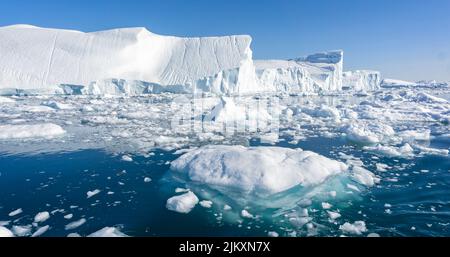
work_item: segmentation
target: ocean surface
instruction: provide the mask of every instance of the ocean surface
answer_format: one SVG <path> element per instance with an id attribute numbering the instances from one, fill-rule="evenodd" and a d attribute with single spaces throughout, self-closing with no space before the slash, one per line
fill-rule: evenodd
<path id="1" fill-rule="evenodd" d="M 154 147 L 143 153 L 124 151 L 127 147 L 121 142 L 121 151 L 115 151 L 115 140 L 97 142 L 93 140 L 86 141 L 85 147 L 67 147 L 68 141 L 31 140 L 0 140 L 0 224 L 10 228 L 14 226 L 27 226 L 32 229 L 28 234 L 45 225 L 50 227 L 42 236 L 63 237 L 73 233 L 85 236 L 106 227 L 115 227 L 129 236 L 267 236 L 270 231 L 282 236 L 353 236 L 342 232 L 341 226 L 347 222 L 363 221 L 367 229 L 361 234 L 352 234 L 356 236 L 378 235 L 383 236 L 450 236 L 450 158 L 444 154 L 417 154 L 410 158 L 402 156 L 385 156 L 369 151 L 363 151 L 360 143 L 349 141 L 344 135 L 337 133 L 331 135 L 320 133 L 316 129 L 320 124 L 304 124 L 303 130 L 317 131 L 293 143 L 290 136 L 282 133 L 275 143 L 265 143 L 257 137 L 251 136 L 242 138 L 236 137 L 227 141 L 210 142 L 206 144 L 239 144 L 258 147 L 271 146 L 298 148 L 315 152 L 328 158 L 341 161 L 356 160 L 381 179 L 375 186 L 354 191 L 340 187 L 342 181 L 328 181 L 323 187 L 337 191 L 345 196 L 325 200 L 317 199 L 305 205 L 301 204 L 305 188 L 295 188 L 267 199 L 248 198 L 244 206 L 231 199 L 225 194 L 202 185 L 173 178 L 169 163 L 182 155 L 177 149 L 185 149 L 197 144 L 186 143 L 180 147 L 160 149 Z M 212 200 L 212 208 L 206 208 L 198 205 L 188 214 L 177 213 L 166 209 L 166 200 L 174 195 L 177 188 L 189 188 L 199 196 L 200 200 Z M 448 125 L 430 123 L 423 126 L 431 128 L 431 139 L 426 144 L 429 148 L 450 149 L 450 139 L 440 136 L 448 130 Z M 325 201 L 332 206 L 331 210 L 340 213 L 340 218 L 331 219 L 322 206 Z M 40 223 L 33 222 L 38 212 L 50 212 L 50 218 Z M 251 219 L 242 218 L 239 213 L 245 207 L 259 218 Z M 309 219 L 303 224 L 290 222 L 292 214 Z M 329 96 L 315 100 L 330 104 L 335 97 Z M 84 224 L 73 227 L 66 225 L 84 218 Z M 274 201 L 287 203 L 275 206 L 267 204 Z M 13 210 L 22 209 L 20 214 L 10 215 Z M 222 209 L 226 202 L 233 210 Z M 133 160 L 123 160 L 126 152 Z M 88 192 L 99 191 L 89 198 Z M 449 95 L 437 94 L 441 97 L 449 99 Z M 355 100 L 356 104 L 367 98 Z M 407 126 L 415 126 L 417 122 Z M 290 128 L 285 126 L 282 131 Z"/>

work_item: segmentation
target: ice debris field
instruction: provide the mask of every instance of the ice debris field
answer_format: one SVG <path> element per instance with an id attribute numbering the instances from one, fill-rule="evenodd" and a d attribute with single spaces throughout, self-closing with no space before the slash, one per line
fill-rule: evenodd
<path id="1" fill-rule="evenodd" d="M 411 82 L 383 78 L 379 72 L 368 70 L 345 71 L 343 50 L 331 51 L 285 60 L 253 60 L 250 36 L 183 38 L 156 35 L 143 28 L 118 29 L 91 33 L 41 28 L 28 25 L 16 25 L 0 28 L 0 197 L 0 236 L 171 236 L 175 235 L 238 236 L 449 236 L 450 132 L 450 89 L 447 84 L 434 81 Z"/>

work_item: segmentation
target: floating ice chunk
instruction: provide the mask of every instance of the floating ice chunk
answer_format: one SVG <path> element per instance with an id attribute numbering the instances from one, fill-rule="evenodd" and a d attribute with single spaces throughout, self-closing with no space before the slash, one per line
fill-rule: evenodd
<path id="1" fill-rule="evenodd" d="M 415 145 L 413 146 L 421 151 L 421 154 L 429 155 L 433 155 L 448 156 L 449 154 L 449 150 L 445 149 L 441 149 L 431 148 L 419 145 Z"/>
<path id="2" fill-rule="evenodd" d="M 43 123 L 45 124 L 25 125 L 0 125 L 0 139 L 10 139 L 31 138 L 51 138 L 62 135 L 66 132 L 64 129 L 58 125 L 50 123 Z"/>
<path id="3" fill-rule="evenodd" d="M 241 211 L 241 216 L 244 218 L 253 219 L 255 218 L 251 213 L 244 209 L 244 210 Z"/>
<path id="4" fill-rule="evenodd" d="M 191 191 L 188 189 L 180 188 L 176 188 L 175 191 L 175 193 L 185 193 Z"/>
<path id="5" fill-rule="evenodd" d="M 340 226 L 340 230 L 341 230 L 345 233 L 351 234 L 360 235 L 365 232 L 367 232 L 367 230 L 366 225 L 364 221 L 357 221 L 352 224 L 351 224 L 347 222 Z"/>
<path id="6" fill-rule="evenodd" d="M 431 131 L 429 130 L 420 131 L 414 130 L 406 130 L 408 131 L 403 131 L 399 133 L 399 136 L 402 137 L 403 140 L 407 142 L 411 142 L 415 140 L 418 141 L 429 141 L 431 137 L 431 135 L 430 137 Z"/>
<path id="7" fill-rule="evenodd" d="M 12 99 L 7 97 L 0 96 L 0 103 L 3 104 L 15 103 L 15 100 Z"/>
<path id="8" fill-rule="evenodd" d="M 336 212 L 328 211 L 327 212 L 327 213 L 329 217 L 331 220 L 335 220 L 341 217 L 341 214 Z"/>
<path id="9" fill-rule="evenodd" d="M 33 233 L 31 237 L 36 237 L 40 236 L 49 230 L 50 226 L 48 225 L 41 227 Z"/>
<path id="10" fill-rule="evenodd" d="M 228 205 L 225 205 L 223 209 L 226 211 L 232 210 L 232 207 Z"/>
<path id="11" fill-rule="evenodd" d="M 190 180 L 203 183 L 212 186 L 234 188 L 248 192 L 263 193 L 276 193 L 284 191 L 298 185 L 307 186 L 317 185 L 325 181 L 328 177 L 339 174 L 347 170 L 347 166 L 343 163 L 329 159 L 313 152 L 279 147 L 257 147 L 229 146 L 206 146 L 190 152 L 180 157 L 171 163 L 171 169 L 176 172 L 187 175 Z"/>
<path id="12" fill-rule="evenodd" d="M 386 156 L 395 157 L 411 157 L 414 151 L 412 147 L 408 144 L 406 144 L 401 147 L 388 146 L 384 146 L 380 144 L 377 144 L 379 145 L 373 147 L 367 146 L 362 149 L 370 151 Z"/>
<path id="13" fill-rule="evenodd" d="M 27 226 L 13 226 L 13 228 L 12 229 L 15 235 L 20 237 L 27 236 L 31 234 L 31 226 L 29 225 Z"/>
<path id="14" fill-rule="evenodd" d="M 38 223 L 43 222 L 50 218 L 50 216 L 49 212 L 44 211 L 46 212 L 41 212 L 35 215 L 34 220 L 35 223 Z"/>
<path id="15" fill-rule="evenodd" d="M 87 194 L 87 197 L 88 199 L 100 193 L 102 191 L 98 189 L 96 189 L 92 191 L 89 191 L 85 194 Z"/>
<path id="16" fill-rule="evenodd" d="M 353 166 L 352 171 L 352 178 L 357 182 L 360 184 L 370 187 L 374 186 L 375 184 L 379 182 L 379 178 L 378 178 L 371 172 L 361 167 L 357 166 Z"/>
<path id="17" fill-rule="evenodd" d="M 3 237 L 14 237 L 13 231 L 12 233 L 9 229 L 8 229 L 2 226 L 0 226 L 0 238 Z"/>
<path id="18" fill-rule="evenodd" d="M 322 204 L 321 204 L 323 209 L 327 210 L 333 207 L 332 206 L 332 205 L 326 202 L 322 202 Z"/>
<path id="19" fill-rule="evenodd" d="M 23 212 L 21 208 L 20 208 L 18 209 L 17 209 L 13 211 L 8 214 L 9 217 L 12 217 L 22 213 Z"/>
<path id="20" fill-rule="evenodd" d="M 262 135 L 261 134 L 260 139 L 262 143 L 273 144 L 277 143 L 279 139 L 279 135 L 276 133 L 268 133 L 266 134 Z"/>
<path id="21" fill-rule="evenodd" d="M 279 234 L 277 232 L 273 231 L 269 231 L 268 234 L 269 237 L 279 237 Z"/>
<path id="22" fill-rule="evenodd" d="M 376 233 L 370 233 L 370 235 L 369 233 L 367 237 L 380 237 L 380 235 Z"/>
<path id="23" fill-rule="evenodd" d="M 70 233 L 66 236 L 69 237 L 80 237 L 82 236 L 77 233 Z"/>
<path id="24" fill-rule="evenodd" d="M 347 125 L 344 129 L 348 139 L 359 143 L 368 144 L 374 144 L 379 143 L 383 141 L 388 140 L 395 135 L 395 132 L 391 126 L 382 123 L 362 124 L 355 123 L 353 124 Z"/>
<path id="25" fill-rule="evenodd" d="M 43 104 L 41 105 L 46 106 L 51 107 L 51 108 L 59 110 L 70 110 L 75 108 L 71 105 L 69 104 L 66 104 L 54 101 L 45 101 L 41 103 Z"/>
<path id="26" fill-rule="evenodd" d="M 86 223 L 86 219 L 84 218 L 79 219 L 81 220 L 75 221 L 70 223 L 65 226 L 65 230 L 72 230 L 77 228 L 81 226 L 85 223 Z"/>
<path id="27" fill-rule="evenodd" d="M 145 177 L 144 180 L 145 183 L 148 183 L 152 181 L 152 179 L 148 177 Z"/>
<path id="28" fill-rule="evenodd" d="M 90 237 L 128 237 L 127 235 L 121 232 L 118 228 L 112 227 L 105 227 L 87 236 Z"/>
<path id="29" fill-rule="evenodd" d="M 198 204 L 199 200 L 195 194 L 190 191 L 186 193 L 185 194 L 172 197 L 167 200 L 166 207 L 169 210 L 181 213 L 188 213 Z"/>
<path id="30" fill-rule="evenodd" d="M 200 206 L 204 207 L 205 208 L 211 208 L 213 203 L 212 201 L 204 200 L 199 202 Z"/>
<path id="31" fill-rule="evenodd" d="M 121 158 L 122 161 L 131 162 L 133 161 L 132 157 L 128 155 L 123 155 Z"/>
<path id="32" fill-rule="evenodd" d="M 73 214 L 68 214 L 64 216 L 64 219 L 72 219 L 73 218 Z"/>

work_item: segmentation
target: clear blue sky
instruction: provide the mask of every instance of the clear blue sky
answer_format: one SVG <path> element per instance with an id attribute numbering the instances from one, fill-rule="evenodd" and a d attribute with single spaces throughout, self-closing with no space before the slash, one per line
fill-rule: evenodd
<path id="1" fill-rule="evenodd" d="M 67 28 L 85 31 L 93 31 L 111 28 L 137 26 L 143 26 L 156 33 L 183 36 L 196 36 L 242 34 L 250 34 L 253 38 L 254 57 L 260 59 L 291 58 L 319 51 L 341 49 L 346 50 L 345 69 L 376 69 L 382 71 L 383 76 L 409 80 L 430 79 L 450 81 L 450 0 L 278 0 L 162 0 L 158 1 L 144 0 L 0 0 L 0 26 L 23 23 L 46 27 Z"/>

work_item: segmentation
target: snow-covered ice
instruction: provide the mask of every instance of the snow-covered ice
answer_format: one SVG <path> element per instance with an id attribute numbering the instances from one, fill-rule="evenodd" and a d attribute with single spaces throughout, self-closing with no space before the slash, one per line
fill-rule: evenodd
<path id="1" fill-rule="evenodd" d="M 198 198 L 194 193 L 189 191 L 187 193 L 169 198 L 166 203 L 166 207 L 167 209 L 175 212 L 184 213 L 188 213 L 199 203 L 199 199 Z"/>
<path id="2" fill-rule="evenodd" d="M 51 138 L 57 136 L 63 135 L 66 131 L 60 126 L 55 124 L 47 123 L 42 124 L 26 125 L 0 125 L 0 139 L 11 139 L 34 138 Z"/>
<path id="3" fill-rule="evenodd" d="M 275 147 L 253 147 L 248 148 L 240 146 L 205 146 L 185 154 L 171 164 L 171 169 L 175 172 L 182 173 L 188 176 L 190 180 L 203 183 L 210 186 L 228 187 L 242 190 L 249 193 L 276 193 L 284 191 L 298 185 L 307 186 L 313 186 L 321 183 L 331 176 L 347 171 L 347 166 L 343 163 L 333 160 L 309 151 L 304 151 L 300 149 L 294 149 Z"/>
<path id="4" fill-rule="evenodd" d="M 47 211 L 43 212 L 39 212 L 39 213 L 35 215 L 34 220 L 35 223 L 39 223 L 44 222 L 50 218 L 50 216 L 49 212 L 45 212 Z"/>
<path id="5" fill-rule="evenodd" d="M 14 236 L 13 232 L 6 228 L 7 227 L 0 226 L 0 237 L 14 237 Z"/>
<path id="6" fill-rule="evenodd" d="M 128 237 L 127 235 L 121 232 L 118 228 L 114 227 L 105 227 L 87 236 L 90 237 Z"/>

